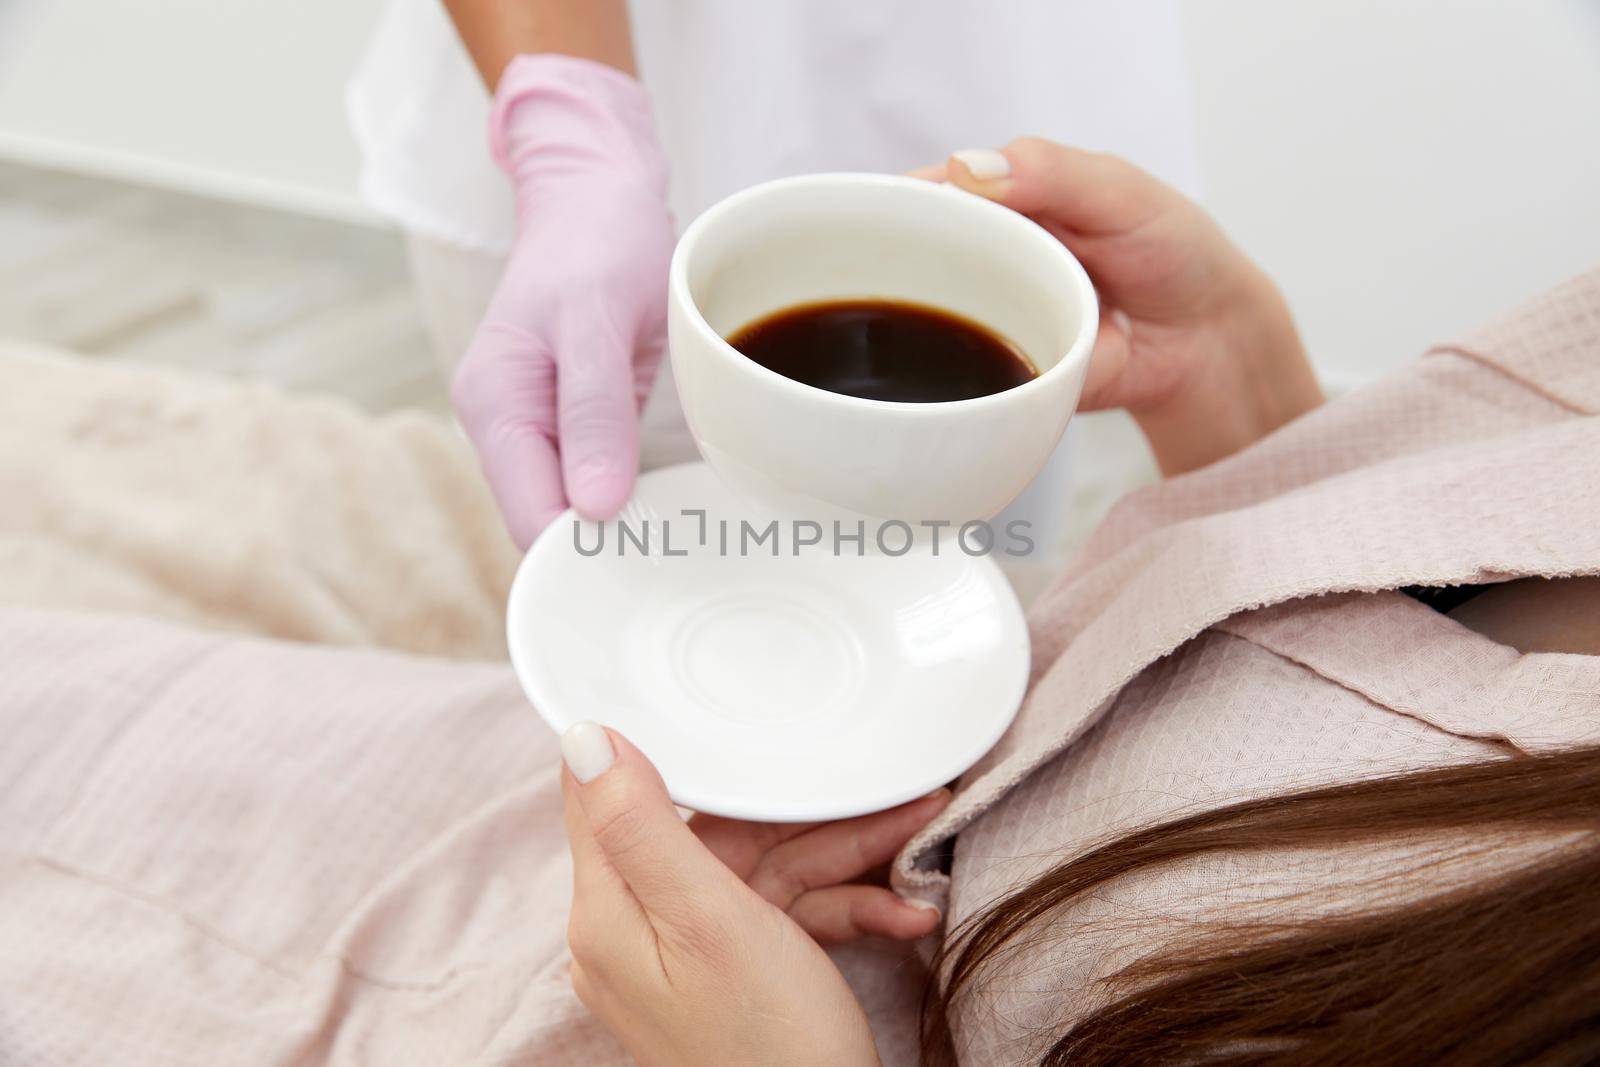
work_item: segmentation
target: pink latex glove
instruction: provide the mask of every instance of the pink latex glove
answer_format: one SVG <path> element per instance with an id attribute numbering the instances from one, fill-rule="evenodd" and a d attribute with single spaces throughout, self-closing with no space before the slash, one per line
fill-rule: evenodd
<path id="1" fill-rule="evenodd" d="M 631 493 L 638 462 L 638 416 L 664 350 L 666 282 L 675 233 L 666 201 L 666 167 L 641 83 L 603 64 L 564 55 L 519 55 L 506 69 L 497 88 L 489 125 L 492 154 L 514 181 L 517 233 L 505 272 L 452 384 L 452 399 L 515 542 L 523 549 L 569 502 L 584 516 L 601 519 L 615 514 Z"/>

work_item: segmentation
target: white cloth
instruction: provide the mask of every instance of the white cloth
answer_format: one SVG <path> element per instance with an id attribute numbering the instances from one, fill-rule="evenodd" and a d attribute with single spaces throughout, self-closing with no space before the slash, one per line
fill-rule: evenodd
<path id="1" fill-rule="evenodd" d="M 635 0 L 632 10 L 636 53 L 672 170 L 672 204 L 681 224 L 718 199 L 749 184 L 789 174 L 823 170 L 900 171 L 939 160 L 961 147 L 997 146 L 1026 133 L 1119 153 L 1191 193 L 1198 189 L 1198 170 L 1177 0 L 1009 0 L 1005 3 L 940 0 Z M 406 228 L 445 242 L 498 253 L 509 245 L 512 217 L 509 190 L 486 150 L 487 95 L 438 0 L 392 0 L 368 53 L 349 86 L 348 111 L 363 158 L 363 191 L 372 203 Z"/>

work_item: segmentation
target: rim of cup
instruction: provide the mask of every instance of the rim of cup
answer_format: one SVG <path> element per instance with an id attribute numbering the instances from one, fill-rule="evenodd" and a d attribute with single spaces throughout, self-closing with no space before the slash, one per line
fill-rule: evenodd
<path id="1" fill-rule="evenodd" d="M 1087 362 L 1098 330 L 1099 304 L 1093 284 L 1080 262 L 1057 238 L 1027 216 L 982 197 L 948 185 L 906 176 L 866 172 L 823 172 L 776 179 L 750 186 L 721 200 L 705 210 L 685 229 L 674 250 L 669 271 L 669 295 L 685 309 L 690 325 L 712 343 L 712 349 L 780 389 L 800 392 L 850 407 L 905 412 L 946 413 L 955 408 L 973 408 L 1014 402 L 1022 393 L 1050 388 L 1055 379 L 1075 373 L 1079 365 Z M 991 215 L 995 225 L 1009 228 L 1021 239 L 1038 245 L 1062 264 L 1076 291 L 1074 298 L 1083 306 L 1082 320 L 1070 346 L 1053 365 L 1016 386 L 983 396 L 943 401 L 892 401 L 852 396 L 799 382 L 746 357 L 707 322 L 691 292 L 688 277 L 689 261 L 706 231 L 718 225 L 722 217 L 752 201 L 795 186 L 830 184 L 841 186 L 875 185 L 901 188 L 908 195 L 923 195 Z"/>

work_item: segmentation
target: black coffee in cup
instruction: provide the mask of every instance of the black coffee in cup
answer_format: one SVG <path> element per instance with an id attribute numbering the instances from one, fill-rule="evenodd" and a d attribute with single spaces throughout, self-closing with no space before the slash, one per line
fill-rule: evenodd
<path id="1" fill-rule="evenodd" d="M 978 323 L 936 308 L 889 300 L 844 300 L 813 303 L 785 309 L 746 325 L 728 338 L 729 343 L 748 358 L 795 381 L 837 393 L 875 400 L 930 403 L 971 399 L 1011 389 L 1036 377 L 1038 372 L 1014 344 Z"/>

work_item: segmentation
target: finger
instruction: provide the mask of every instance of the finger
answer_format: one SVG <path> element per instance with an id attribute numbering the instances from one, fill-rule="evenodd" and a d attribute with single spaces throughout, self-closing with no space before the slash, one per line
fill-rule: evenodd
<path id="1" fill-rule="evenodd" d="M 636 410 L 642 412 L 649 399 L 665 356 L 667 345 L 666 333 L 662 331 L 641 344 L 635 359 L 633 379 Z"/>
<path id="2" fill-rule="evenodd" d="M 940 912 L 933 906 L 905 901 L 886 888 L 855 885 L 845 885 L 816 890 L 805 894 L 796 900 L 788 910 L 790 917 L 819 943 L 834 944 L 852 941 L 865 936 L 878 936 L 901 940 L 913 940 L 933 932 L 940 923 Z"/>
<path id="3" fill-rule="evenodd" d="M 1179 192 L 1124 160 L 1036 139 L 1022 139 L 1001 150 L 964 150 L 953 155 L 949 166 L 953 183 L 1028 215 L 1059 240 L 1080 260 L 1105 298 L 1140 321 L 1169 322 L 1190 321 L 1216 306 L 1217 299 L 1226 297 L 1248 263 L 1203 210 Z"/>
<path id="4" fill-rule="evenodd" d="M 1125 316 L 1107 309 L 1102 305 L 1099 329 L 1092 349 L 1078 410 L 1089 411 L 1122 406 L 1122 400 L 1117 396 L 1118 384 L 1131 356 L 1130 327 Z"/>
<path id="5" fill-rule="evenodd" d="M 1121 158 L 1027 137 L 1010 143 L 1003 149 L 965 149 L 952 154 L 948 164 L 950 181 L 959 187 L 1000 202 L 1020 212 L 1048 219 L 1081 234 L 1098 235 L 1130 232 L 1176 203 L 1187 203 L 1179 193 Z"/>
<path id="6" fill-rule="evenodd" d="M 452 404 L 479 456 L 481 467 L 514 542 L 523 550 L 566 506 L 558 452 L 547 430 L 554 393 L 554 367 L 536 351 L 537 343 L 525 335 L 490 322 L 479 328 L 452 381 Z"/>
<path id="7" fill-rule="evenodd" d="M 901 847 L 948 804 L 951 793 L 943 788 L 927 796 L 889 810 L 821 826 L 810 832 L 778 845 L 761 858 L 749 879 L 750 888 L 785 911 L 794 900 L 809 891 L 850 881 L 896 855 Z"/>
<path id="8" fill-rule="evenodd" d="M 583 327 L 569 332 L 559 364 L 557 387 L 557 413 L 562 467 L 567 494 L 574 508 L 587 519 L 607 519 L 617 514 L 631 494 L 638 465 L 638 391 L 633 360 L 633 340 L 599 317 L 577 316 Z"/>
<path id="9" fill-rule="evenodd" d="M 592 1014 L 600 1015 L 600 989 L 591 977 L 587 968 L 574 958 L 569 968 L 569 982 L 577 998 Z"/>
<path id="10" fill-rule="evenodd" d="M 567 774 L 562 775 L 564 818 L 573 864 L 573 892 L 567 927 L 567 940 L 573 963 L 572 980 L 581 1000 L 593 1010 L 598 1010 L 598 992 L 615 982 L 625 985 L 650 975 L 652 962 L 659 959 L 658 937 L 647 915 L 593 838 L 583 814 L 575 780 Z"/>
<path id="11" fill-rule="evenodd" d="M 490 426 L 478 444 L 483 471 L 513 540 L 519 549 L 526 550 L 544 529 L 566 510 L 567 502 L 563 492 L 559 456 L 553 443 L 539 428 L 508 414 L 503 420 Z"/>
<path id="12" fill-rule="evenodd" d="M 943 182 L 948 180 L 947 164 L 942 162 L 917 168 L 906 172 L 906 176 L 933 182 Z"/>
<path id="13" fill-rule="evenodd" d="M 754 870 L 761 857 L 778 844 L 817 828 L 821 823 L 758 823 L 696 813 L 689 821 L 690 828 L 716 857 L 738 876 L 747 879 Z"/>
<path id="14" fill-rule="evenodd" d="M 643 918 L 644 914 L 621 875 L 615 870 L 594 838 L 578 796 L 578 783 L 569 773 L 561 778 L 564 810 L 563 815 L 573 866 L 574 910 L 594 902 L 604 902 L 614 897 L 619 901 L 626 901 L 629 906 L 619 910 Z"/>
<path id="15" fill-rule="evenodd" d="M 624 737 L 592 723 L 578 723 L 562 734 L 561 745 L 582 825 L 609 869 L 621 879 L 653 923 L 682 924 L 703 919 L 707 911 L 715 912 L 724 893 L 734 888 L 743 895 L 745 885 L 711 854 L 680 817 L 655 767 Z"/>

